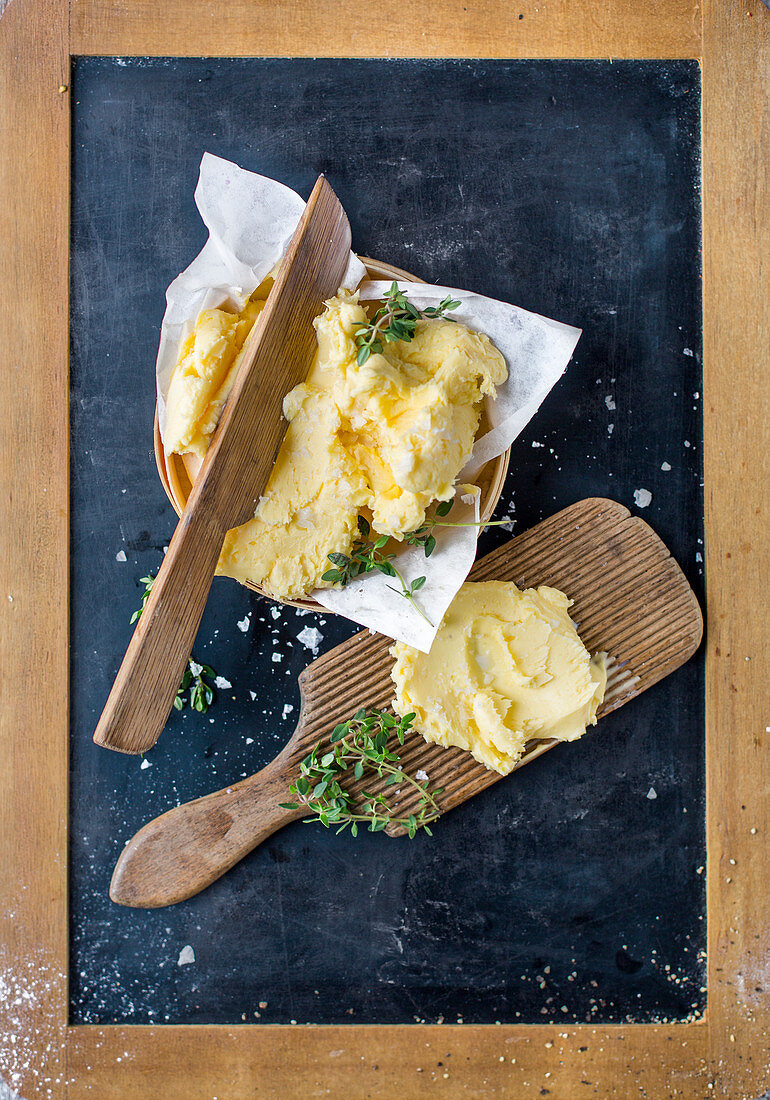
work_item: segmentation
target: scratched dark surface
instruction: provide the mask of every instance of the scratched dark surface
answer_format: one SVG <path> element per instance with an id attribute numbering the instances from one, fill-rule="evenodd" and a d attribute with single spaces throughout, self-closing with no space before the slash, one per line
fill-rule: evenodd
<path id="1" fill-rule="evenodd" d="M 71 1019 L 77 1023 L 210 1022 L 612 1021 L 680 1019 L 703 1008 L 705 938 L 703 664 L 699 657 L 575 744 L 562 747 L 446 817 L 432 838 L 337 837 L 313 825 L 288 827 L 200 897 L 165 911 L 130 911 L 108 901 L 109 874 L 124 843 L 150 817 L 259 769 L 289 737 L 298 710 L 297 675 L 313 657 L 296 636 L 307 625 L 319 627 L 323 650 L 353 633 L 346 622 L 276 609 L 229 580 L 217 579 L 194 651 L 231 682 L 207 716 L 176 715 L 145 762 L 93 747 L 91 734 L 130 635 L 129 616 L 139 600 L 138 577 L 156 569 L 175 525 L 151 456 L 155 353 L 166 285 L 202 247 L 205 233 L 192 201 L 198 163 L 205 149 L 281 180 L 307 195 L 317 172 L 325 171 L 350 215 L 355 248 L 443 284 L 465 286 L 584 327 L 574 362 L 514 448 L 503 500 L 520 530 L 585 495 L 608 495 L 635 509 L 635 489 L 653 493 L 644 513 L 702 593 L 699 71 L 696 62 L 489 62 L 85 59 L 74 64 L 72 235 L 72 530 Z M 193 947 L 194 963 L 177 965 L 185 946 Z M 490 532 L 482 551 L 507 536 Z"/>

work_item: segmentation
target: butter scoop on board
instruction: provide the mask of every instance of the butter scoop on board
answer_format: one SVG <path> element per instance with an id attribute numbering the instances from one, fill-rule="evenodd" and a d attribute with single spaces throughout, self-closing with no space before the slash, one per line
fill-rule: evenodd
<path id="1" fill-rule="evenodd" d="M 180 343 L 202 310 L 229 302 L 238 310 L 276 265 L 303 207 L 301 198 L 283 185 L 206 153 L 202 159 L 195 201 L 211 236 L 201 253 L 169 286 L 156 368 L 159 430 L 163 441 L 166 422 L 166 398 Z M 479 466 L 504 452 L 533 416 L 543 400 L 565 370 L 580 334 L 579 329 L 465 290 L 398 281 L 419 308 L 436 304 L 449 293 L 462 303 L 453 316 L 471 328 L 486 334 L 507 359 L 509 381 L 498 389 L 497 400 L 484 408 L 491 430 L 478 440 L 470 462 L 457 478 L 459 485 L 472 479 Z M 421 550 L 408 547 L 399 553 L 398 566 L 408 582 L 425 575 L 420 601 L 432 626 L 408 602 L 388 587 L 388 577 L 371 574 L 340 591 L 327 589 L 312 595 L 326 608 L 427 651 L 442 616 L 469 571 L 476 553 L 476 531 L 461 527 L 441 529 L 436 553 L 427 561 Z M 351 290 L 358 286 L 365 270 L 363 264 L 352 256 L 341 286 Z M 378 300 L 389 284 L 375 281 L 360 284 L 360 300 Z M 458 503 L 458 520 L 479 521 L 478 506 L 472 501 Z"/>
<path id="2" fill-rule="evenodd" d="M 580 624 L 580 636 L 590 653 L 605 651 L 610 655 L 609 678 L 598 718 L 620 707 L 682 665 L 697 650 L 702 634 L 702 618 L 698 602 L 675 560 L 649 526 L 617 502 L 589 498 L 567 508 L 478 561 L 471 572 L 471 580 L 513 580 L 521 589 L 546 584 L 564 592 L 575 601 L 570 612 Z M 305 815 L 303 810 L 281 809 L 301 761 L 319 741 L 328 738 L 334 726 L 362 707 L 385 709 L 394 695 L 389 639 L 364 631 L 313 662 L 300 676 L 301 712 L 297 730 L 277 758 L 260 772 L 225 789 L 176 808 L 145 825 L 127 845 L 116 866 L 110 890 L 112 900 L 128 906 L 158 907 L 184 900 L 208 886 L 276 830 Z M 429 775 L 431 788 L 442 787 L 439 803 L 442 814 L 502 778 L 461 750 L 429 745 L 414 732 L 398 751 L 404 771 L 413 776 L 419 768 Z M 524 766 L 559 742 L 531 741 L 516 768 Z M 394 807 L 401 817 L 414 811 L 416 802 L 405 795 Z M 404 829 L 388 827 L 390 835 L 403 835 Z M 367 781 L 367 790 L 377 791 L 377 785 Z"/>

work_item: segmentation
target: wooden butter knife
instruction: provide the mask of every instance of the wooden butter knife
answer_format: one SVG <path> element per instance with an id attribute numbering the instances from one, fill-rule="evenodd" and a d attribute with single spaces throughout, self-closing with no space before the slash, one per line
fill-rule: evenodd
<path id="1" fill-rule="evenodd" d="M 287 425 L 281 414 L 284 395 L 306 377 L 315 349 L 314 319 L 321 311 L 324 300 L 337 293 L 347 266 L 352 233 L 345 212 L 323 175 L 317 181 L 294 234 L 265 307 L 248 340 L 243 361 L 207 453 L 108 698 L 93 738 L 97 744 L 128 753 L 142 753 L 154 745 L 166 723 L 198 629 L 226 532 L 251 518 L 269 477 Z"/>
<path id="2" fill-rule="evenodd" d="M 574 601 L 570 612 L 590 653 L 605 651 L 611 656 L 607 688 L 598 716 L 609 714 L 682 665 L 697 650 L 702 634 L 702 615 L 693 591 L 664 544 L 643 520 L 612 500 L 593 498 L 575 504 L 520 535 L 474 564 L 471 580 L 513 580 L 522 588 L 547 584 L 565 591 Z M 180 902 L 205 888 L 274 832 L 305 813 L 278 805 L 292 799 L 288 786 L 297 779 L 299 763 L 319 741 L 327 738 L 336 724 L 350 718 L 359 707 L 385 709 L 393 698 L 391 639 L 364 631 L 312 662 L 300 676 L 301 706 L 297 729 L 278 757 L 256 774 L 219 791 L 177 807 L 146 824 L 128 843 L 116 865 L 110 888 L 111 900 L 127 906 L 158 907 Z M 437 802 L 444 813 L 503 777 L 477 763 L 467 752 L 428 744 L 414 732 L 398 750 L 404 770 L 413 777 L 419 768 L 428 774 L 431 788 L 444 788 Z M 388 800 L 401 819 L 418 810 L 416 796 L 404 786 L 403 795 Z M 553 740 L 531 741 L 518 767 L 524 766 L 559 743 Z M 368 792 L 379 793 L 384 783 L 366 776 L 349 790 L 365 785 Z M 385 830 L 391 835 L 403 835 L 404 829 L 393 823 Z"/>

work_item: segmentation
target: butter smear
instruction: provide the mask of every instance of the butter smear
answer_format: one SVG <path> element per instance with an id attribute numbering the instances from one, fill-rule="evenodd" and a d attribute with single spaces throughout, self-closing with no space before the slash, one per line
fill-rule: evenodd
<path id="1" fill-rule="evenodd" d="M 289 427 L 254 518 L 227 534 L 216 572 L 239 580 L 255 582 L 274 598 L 298 598 L 329 583 L 322 580 L 331 551 L 348 555 L 358 534 L 358 514 L 365 515 L 374 533 L 398 539 L 422 525 L 428 505 L 453 498 L 455 478 L 470 457 L 485 394 L 493 397 L 508 375 L 504 358 L 487 337 L 446 319 L 420 319 L 412 341 L 391 341 L 358 366 L 355 334 L 368 318 L 356 295 L 341 290 L 314 322 L 319 348 L 306 381 L 287 393 L 282 407 Z M 271 281 L 266 279 L 240 315 L 222 308 L 202 311 L 193 330 L 183 342 L 167 396 L 166 452 L 204 456 L 241 361 L 246 338 L 263 306 Z"/>
<path id="2" fill-rule="evenodd" d="M 512 582 L 465 582 L 447 611 L 428 655 L 398 641 L 390 650 L 396 661 L 391 674 L 396 687 L 395 710 L 402 716 L 414 712 L 414 727 L 427 741 L 468 751 L 483 765 L 504 775 L 514 769 L 529 740 L 551 738 L 569 742 L 583 736 L 588 724 L 593 724 L 606 687 L 605 654 L 591 658 L 569 616 L 570 599 L 552 587 L 521 590 Z"/>

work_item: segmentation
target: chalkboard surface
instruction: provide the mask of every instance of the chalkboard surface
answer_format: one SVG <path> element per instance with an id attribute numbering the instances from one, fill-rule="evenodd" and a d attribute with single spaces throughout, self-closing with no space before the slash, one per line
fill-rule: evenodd
<path id="1" fill-rule="evenodd" d="M 308 624 L 321 630 L 323 650 L 354 632 L 345 621 L 276 608 L 225 578 L 215 583 L 194 653 L 227 680 L 208 715 L 174 714 L 157 747 L 143 761 L 95 748 L 90 737 L 130 635 L 129 616 L 140 600 L 139 577 L 156 570 L 176 521 L 158 480 L 151 451 L 155 352 L 166 286 L 206 238 L 192 200 L 199 160 L 206 149 L 285 182 L 306 196 L 318 171 L 326 172 L 350 216 L 355 248 L 443 284 L 472 288 L 584 328 L 572 365 L 514 448 L 503 501 L 520 530 L 585 495 L 607 495 L 635 509 L 653 494 L 642 514 L 665 540 L 700 594 L 702 585 L 699 71 L 696 62 L 571 62 L 123 59 L 76 60 L 73 74 L 71 452 L 71 1016 L 73 1023 L 216 1022 L 609 1021 L 682 1019 L 702 1010 L 705 972 L 703 666 L 700 656 L 575 744 L 560 748 L 448 816 L 430 838 L 337 837 L 318 826 L 298 824 L 277 835 L 203 895 L 169 910 L 122 910 L 107 899 L 110 872 L 124 843 L 149 817 L 259 769 L 289 737 L 298 708 L 297 675 L 313 656 L 297 637 Z M 483 537 L 482 552 L 508 536 L 494 530 Z"/>

